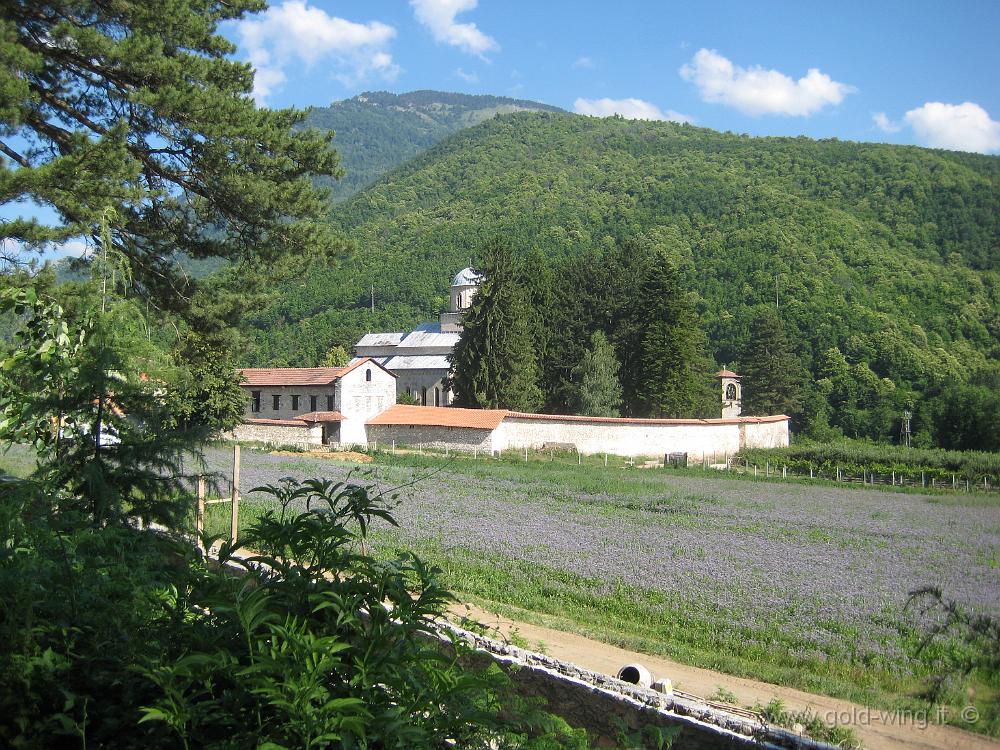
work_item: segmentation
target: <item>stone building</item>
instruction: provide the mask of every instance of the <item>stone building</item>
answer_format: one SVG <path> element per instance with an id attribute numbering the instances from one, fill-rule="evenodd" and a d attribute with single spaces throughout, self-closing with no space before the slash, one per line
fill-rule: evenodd
<path id="1" fill-rule="evenodd" d="M 450 287 L 449 310 L 441 314 L 439 321 L 422 323 L 410 332 L 370 333 L 362 337 L 355 346 L 355 362 L 367 357 L 376 361 L 396 376 L 397 394 L 408 393 L 422 406 L 449 406 L 453 395 L 447 387 L 447 377 L 451 368 L 449 357 L 459 339 L 462 330 L 461 317 L 470 306 L 480 279 L 471 268 L 465 268 L 454 277 Z"/>
<path id="2" fill-rule="evenodd" d="M 361 358 L 342 368 L 248 368 L 240 371 L 243 379 L 242 386 L 250 397 L 246 410 L 244 424 L 234 430 L 232 437 L 237 440 L 295 444 L 360 445 L 367 443 L 366 421 L 396 404 L 396 376 L 373 359 Z"/>

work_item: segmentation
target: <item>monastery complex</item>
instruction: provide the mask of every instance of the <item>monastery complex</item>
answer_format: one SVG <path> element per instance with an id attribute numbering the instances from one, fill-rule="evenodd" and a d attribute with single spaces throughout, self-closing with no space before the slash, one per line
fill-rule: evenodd
<path id="1" fill-rule="evenodd" d="M 789 420 L 788 416 L 741 417 L 741 376 L 725 369 L 717 373 L 721 390 L 721 417 L 716 419 L 642 419 L 536 414 L 451 407 L 452 395 L 447 386 L 451 353 L 460 336 L 462 313 L 470 307 L 479 278 L 468 268 L 458 273 L 452 281 L 449 310 L 436 322 L 422 324 L 409 333 L 369 333 L 357 342 L 354 359 L 343 368 L 254 368 L 242 370 L 243 384 L 250 397 L 245 422 L 225 437 L 280 445 L 345 447 L 377 444 L 491 453 L 514 449 L 572 448 L 583 454 L 603 453 L 633 457 L 686 453 L 693 459 L 734 454 L 744 447 L 776 447 L 789 445 Z M 416 406 L 395 403 L 402 392 L 416 399 Z"/>

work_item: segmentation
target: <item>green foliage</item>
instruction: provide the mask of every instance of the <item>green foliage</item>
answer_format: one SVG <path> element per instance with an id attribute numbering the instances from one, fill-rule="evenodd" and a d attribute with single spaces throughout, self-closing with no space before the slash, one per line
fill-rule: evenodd
<path id="1" fill-rule="evenodd" d="M 396 398 L 396 403 L 406 405 L 419 405 L 418 399 L 412 394 L 408 392 L 398 392 Z"/>
<path id="2" fill-rule="evenodd" d="M 861 750 L 862 744 L 852 727 L 828 724 L 811 709 L 795 712 L 787 710 L 782 700 L 776 698 L 763 705 L 758 702 L 752 709 L 762 715 L 765 721 L 791 730 L 796 725 L 801 725 L 810 738 L 847 750 Z"/>
<path id="3" fill-rule="evenodd" d="M 106 236 L 128 261 L 137 284 L 161 306 L 185 309 L 195 285 L 175 262 L 177 252 L 193 260 L 214 256 L 235 260 L 268 261 L 287 253 L 325 252 L 335 245 L 328 230 L 318 222 L 326 205 L 323 194 L 312 187 L 311 175 L 338 175 L 338 159 L 329 146 L 332 135 L 293 129 L 305 115 L 291 110 L 256 109 L 249 95 L 253 73 L 249 65 L 228 59 L 236 47 L 217 32 L 219 23 L 235 21 L 265 7 L 259 0 L 238 0 L 224 4 L 197 0 L 172 0 L 168 5 L 140 3 L 114 4 L 78 0 L 16 1 L 5 4 L 0 30 L 0 89 L 4 92 L 0 123 L 12 140 L 5 143 L 0 168 L 0 203 L 29 199 L 55 210 L 55 221 L 15 219 L 0 224 L 0 238 L 22 241 L 29 249 L 82 234 L 100 241 L 102 221 L 110 208 L 118 220 Z"/>
<path id="4" fill-rule="evenodd" d="M 521 255 L 538 252 L 549 263 L 554 303 L 546 317 L 547 347 L 542 366 L 547 411 L 566 411 L 572 405 L 572 368 L 579 363 L 593 331 L 604 330 L 625 365 L 615 309 L 635 291 L 638 280 L 629 241 L 670 248 L 707 340 L 707 353 L 718 362 L 738 362 L 747 344 L 750 319 L 761 304 L 773 304 L 777 278 L 781 317 L 790 347 L 807 375 L 799 430 L 895 439 L 902 407 L 909 401 L 917 418 L 945 382 L 972 383 L 975 373 L 1000 356 L 1000 285 L 995 248 L 1000 234 L 1000 158 L 906 147 L 799 138 L 753 138 L 670 123 L 591 118 L 555 113 L 519 113 L 492 119 L 451 136 L 334 210 L 333 221 L 365 249 L 336 265 L 319 263 L 277 287 L 270 302 L 248 316 L 245 331 L 258 347 L 245 364 L 317 364 L 331 345 L 351 346 L 367 330 L 403 330 L 444 310 L 449 276 L 470 262 L 469 251 L 485 233 L 503 235 Z M 859 384 L 842 389 L 860 391 L 840 418 L 843 395 L 812 384 L 824 378 L 824 357 L 832 347 L 841 353 Z M 369 285 L 376 288 L 376 315 L 367 310 Z M 883 378 L 895 384 L 893 393 L 882 389 Z M 928 444 L 939 439 L 929 426 Z"/>
<path id="5" fill-rule="evenodd" d="M 163 388 L 163 399 L 170 416 L 170 426 L 186 429 L 206 428 L 214 435 L 231 429 L 242 422 L 248 395 L 240 385 L 241 380 L 234 363 L 236 359 L 225 337 L 206 337 L 190 331 L 176 341 L 172 354 L 176 365 L 174 378 Z"/>
<path id="6" fill-rule="evenodd" d="M 336 142 L 345 174 L 338 182 L 323 177 L 319 182 L 330 189 L 333 200 L 338 202 L 346 199 L 395 168 L 426 150 L 453 133 L 499 114 L 525 110 L 559 112 L 558 108 L 530 101 L 485 95 L 472 95 L 432 91 L 415 91 L 399 95 L 383 92 L 364 92 L 352 98 L 334 103 L 330 106 L 312 108 L 303 124 L 307 127 L 336 132 Z"/>
<path id="7" fill-rule="evenodd" d="M 522 287 L 523 276 L 509 245 L 496 238 L 483 249 L 484 264 L 476 272 L 484 277 L 463 319 L 463 331 L 453 353 L 454 370 L 451 386 L 455 391 L 455 404 L 459 406 L 497 409 L 501 408 L 527 412 L 537 411 L 542 401 L 531 321 L 532 310 Z"/>
<path id="8" fill-rule="evenodd" d="M 345 366 L 350 362 L 351 356 L 343 346 L 335 345 L 328 352 L 323 362 L 323 366 L 330 367 L 341 367 Z"/>
<path id="9" fill-rule="evenodd" d="M 102 747 L 306 748 L 367 746 L 429 748 L 453 741 L 460 747 L 585 748 L 585 735 L 512 694 L 508 678 L 495 667 L 480 672 L 465 668 L 469 649 L 461 642 L 440 642 L 435 622 L 451 597 L 435 580 L 436 571 L 411 554 L 381 563 L 357 551 L 374 519 L 394 524 L 386 499 L 365 486 L 314 480 L 258 489 L 279 499 L 280 510 L 266 511 L 246 532 L 244 544 L 255 552 L 245 557 L 223 543 L 219 561 L 242 571 L 238 575 L 202 560 L 188 544 L 123 526 L 80 527 L 45 512 L 46 498 L 29 485 L 5 485 L 0 501 L 0 593 L 5 606 L 0 611 L 0 741 L 14 747 L 49 747 L 69 742 Z"/>
<path id="10" fill-rule="evenodd" d="M 752 318 L 745 346 L 742 350 L 739 367 L 747 385 L 742 391 L 742 413 L 750 415 L 771 415 L 776 414 L 799 415 L 801 406 L 801 366 L 788 340 L 781 317 L 773 307 L 766 305 L 756 311 Z"/>
<path id="11" fill-rule="evenodd" d="M 682 288 L 677 268 L 669 258 L 654 253 L 649 256 L 650 264 L 636 291 L 634 308 L 630 311 L 631 351 L 634 357 L 625 361 L 633 373 L 634 390 L 630 394 L 630 413 L 640 417 L 678 418 L 708 415 L 715 416 L 716 399 L 710 394 L 708 378 L 712 368 L 704 354 L 704 336 L 696 321 L 693 301 Z"/>
<path id="12" fill-rule="evenodd" d="M 575 414 L 591 416 L 619 416 L 622 402 L 622 388 L 618 377 L 620 367 L 613 348 L 602 331 L 597 331 L 592 334 L 590 341 L 590 349 L 586 351 L 579 365 L 573 371 L 578 383 L 578 391 Z"/>
<path id="13" fill-rule="evenodd" d="M 80 322 L 68 322 L 62 307 L 50 300 L 37 298 L 34 288 L 9 287 L 0 291 L 0 308 L 25 317 L 15 337 L 13 350 L 0 363 L 0 443 L 7 445 L 17 442 L 33 444 L 40 462 L 33 478 L 50 493 L 53 506 L 70 515 L 77 514 L 98 526 L 134 517 L 165 522 L 177 521 L 175 497 L 181 479 L 180 462 L 183 452 L 198 436 L 172 429 L 172 416 L 157 392 L 155 376 L 162 364 L 136 328 L 137 312 L 128 302 L 116 302 L 103 314 L 87 313 Z"/>
<path id="14" fill-rule="evenodd" d="M 1000 454 L 969 451 L 963 452 L 938 449 L 921 449 L 842 440 L 837 442 L 812 443 L 808 441 L 800 442 L 786 448 L 770 449 L 743 449 L 739 455 L 749 462 L 762 465 L 769 460 L 772 466 L 783 464 L 794 471 L 808 473 L 810 466 L 826 474 L 833 474 L 838 467 L 845 472 L 859 475 L 864 471 L 887 475 L 894 471 L 912 476 L 923 472 L 928 482 L 931 478 L 950 481 L 953 474 L 974 481 L 981 481 L 985 477 L 1000 477 Z"/>

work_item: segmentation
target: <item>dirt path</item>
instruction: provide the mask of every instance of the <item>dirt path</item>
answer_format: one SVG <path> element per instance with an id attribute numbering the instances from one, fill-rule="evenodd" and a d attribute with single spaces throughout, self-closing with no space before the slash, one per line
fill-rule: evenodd
<path id="1" fill-rule="evenodd" d="M 741 706 L 766 703 L 775 698 L 781 699 L 790 711 L 810 710 L 830 722 L 853 727 L 867 750 L 933 749 L 946 748 L 957 750 L 1000 750 L 1000 742 L 949 726 L 942 726 L 923 721 L 923 717 L 870 709 L 848 701 L 816 695 L 794 689 L 680 664 L 665 658 L 632 652 L 575 634 L 510 619 L 471 605 L 468 613 L 464 605 L 451 609 L 457 617 L 468 616 L 490 627 L 496 627 L 507 638 L 515 631 L 535 648 L 540 641 L 549 655 L 604 674 L 615 675 L 621 666 L 633 662 L 643 663 L 656 677 L 668 677 L 677 689 L 705 697 L 713 694 L 721 686 L 735 694 Z"/>

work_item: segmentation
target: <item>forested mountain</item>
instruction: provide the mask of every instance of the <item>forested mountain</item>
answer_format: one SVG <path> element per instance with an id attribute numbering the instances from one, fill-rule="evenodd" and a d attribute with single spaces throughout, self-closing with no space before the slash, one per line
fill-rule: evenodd
<path id="1" fill-rule="evenodd" d="M 335 145 L 346 175 L 339 181 L 325 179 L 320 183 L 330 187 L 335 201 L 344 200 L 387 172 L 419 154 L 458 130 L 472 126 L 497 114 L 526 110 L 562 112 L 557 108 L 531 101 L 484 95 L 471 95 L 424 90 L 397 95 L 386 92 L 366 92 L 349 99 L 336 102 L 329 107 L 312 109 L 302 126 L 336 131 Z"/>
<path id="2" fill-rule="evenodd" d="M 921 441 L 934 441 L 934 421 L 947 409 L 983 411 L 1000 385 L 1000 158 L 918 148 L 798 138 L 754 138 L 670 123 L 599 119 L 557 113 L 515 113 L 462 130 L 333 210 L 334 220 L 356 244 L 356 251 L 334 267 L 316 267 L 276 291 L 273 303 L 251 315 L 244 324 L 256 345 L 246 364 L 316 364 L 331 345 L 350 345 L 367 330 L 401 330 L 444 309 L 450 275 L 476 258 L 486 239 L 499 234 L 532 261 L 533 277 L 547 281 L 551 310 L 543 311 L 552 341 L 546 356 L 568 371 L 579 364 L 595 327 L 615 338 L 614 324 L 605 313 L 607 297 L 633 294 L 629 248 L 658 247 L 672 256 L 695 300 L 698 318 L 716 363 L 739 367 L 741 357 L 754 356 L 747 330 L 761 306 L 775 305 L 808 384 L 797 426 L 822 435 L 827 423 L 847 434 L 887 438 L 897 433 L 901 409 L 912 404 Z M 375 287 L 376 313 L 368 311 L 371 284 Z M 931 400 L 956 387 L 948 404 Z"/>

